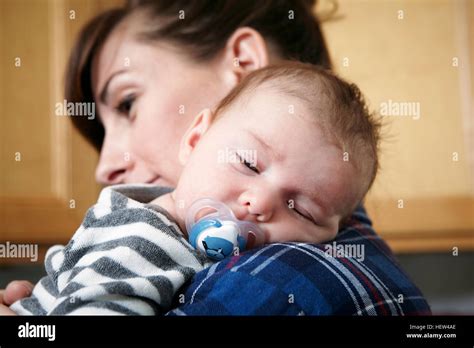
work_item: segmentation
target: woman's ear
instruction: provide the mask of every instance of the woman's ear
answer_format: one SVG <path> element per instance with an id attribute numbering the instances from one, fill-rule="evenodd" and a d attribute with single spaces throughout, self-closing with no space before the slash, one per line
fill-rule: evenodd
<path id="1" fill-rule="evenodd" d="M 201 139 L 204 134 L 209 128 L 212 122 L 214 116 L 210 109 L 204 109 L 195 117 L 192 123 L 183 136 L 181 140 L 180 148 L 179 153 L 179 160 L 182 165 L 185 165 L 188 160 L 190 155 L 194 149 L 197 144 Z"/>
<path id="2" fill-rule="evenodd" d="M 259 32 L 249 27 L 240 27 L 231 35 L 226 44 L 224 55 L 223 67 L 225 70 L 225 78 L 227 82 L 231 84 L 231 88 L 238 84 L 244 76 L 251 72 L 267 66 L 269 63 L 269 54 L 268 47 L 265 40 Z"/>

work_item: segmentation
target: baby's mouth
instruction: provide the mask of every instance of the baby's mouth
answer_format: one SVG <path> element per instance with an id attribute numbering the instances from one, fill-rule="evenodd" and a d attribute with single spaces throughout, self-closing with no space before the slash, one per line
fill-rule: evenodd
<path id="1" fill-rule="evenodd" d="M 240 213 L 242 210 L 237 209 L 233 209 L 229 207 L 233 213 L 236 218 L 240 221 L 249 222 L 257 226 L 260 231 L 262 232 L 263 236 L 263 242 L 257 244 L 258 238 L 256 238 L 255 234 L 253 234 L 249 233 L 249 242 L 247 243 L 253 243 L 248 245 L 253 247 L 255 246 L 259 246 L 263 244 L 267 244 L 269 239 L 269 234 L 268 229 L 261 225 L 264 225 L 255 218 L 256 219 L 248 219 L 249 215 L 250 214 Z"/>
<path id="2" fill-rule="evenodd" d="M 202 198 L 195 201 L 187 210 L 185 219 L 185 223 L 191 245 L 204 250 L 209 257 L 216 258 L 208 253 L 218 247 L 225 249 L 224 255 L 228 255 L 236 247 L 242 251 L 266 244 L 267 240 L 267 232 L 263 230 L 256 221 L 250 221 L 249 217 L 254 217 L 250 214 L 248 214 L 242 209 L 236 210 L 243 207 L 237 206 L 235 210 L 225 203 L 209 198 Z M 210 244 L 202 244 L 202 239 L 198 238 L 210 238 L 205 242 Z M 236 216 L 235 211 L 239 214 L 240 219 Z"/>

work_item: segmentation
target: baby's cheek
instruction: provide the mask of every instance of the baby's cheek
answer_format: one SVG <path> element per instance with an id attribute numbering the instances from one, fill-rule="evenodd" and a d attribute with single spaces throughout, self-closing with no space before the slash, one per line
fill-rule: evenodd
<path id="1" fill-rule="evenodd" d="M 218 181 L 212 176 L 212 172 L 208 172 L 205 165 L 200 166 L 199 163 L 189 163 L 183 172 L 179 181 L 176 191 L 176 198 L 182 201 L 184 205 L 189 206 L 198 199 L 204 198 L 208 198 L 221 199 L 217 194 L 221 186 L 217 184 Z"/>
<path id="2" fill-rule="evenodd" d="M 337 233 L 337 223 L 330 226 L 319 226 L 307 224 L 296 220 L 291 220 L 279 226 L 269 230 L 269 234 L 271 242 L 294 242 L 317 243 L 324 243 L 334 239 Z"/>
<path id="3" fill-rule="evenodd" d="M 328 242 L 332 240 L 336 237 L 338 231 L 339 223 L 340 219 L 339 216 L 334 216 L 330 218 L 325 220 L 326 221 L 324 226 L 319 228 L 319 234 L 318 232 L 316 243 L 321 243 Z"/>
<path id="4" fill-rule="evenodd" d="M 279 223 L 274 225 L 270 225 L 267 229 L 269 238 L 269 243 L 273 243 L 282 242 L 280 243 L 289 242 L 299 242 L 307 240 L 308 238 L 306 229 L 302 226 L 296 221 L 292 221 L 288 219 L 283 220 L 285 221 L 280 221 Z"/>
<path id="5" fill-rule="evenodd" d="M 229 167 L 230 165 L 226 163 L 220 163 L 218 160 L 217 150 L 213 148 L 211 149 L 203 149 L 193 157 L 185 171 L 190 173 L 189 177 L 191 178 L 194 191 L 202 196 L 203 195 L 216 199 L 224 201 L 227 201 L 233 198 L 232 195 L 244 189 L 240 182 L 239 178 Z"/>

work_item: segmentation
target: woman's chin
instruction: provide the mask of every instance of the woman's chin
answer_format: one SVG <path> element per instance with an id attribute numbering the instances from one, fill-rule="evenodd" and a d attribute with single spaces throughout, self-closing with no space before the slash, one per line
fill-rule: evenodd
<path id="1" fill-rule="evenodd" d="M 161 177 L 156 177 L 156 178 L 147 182 L 149 184 L 160 186 L 170 187 L 174 187 L 174 185 L 167 180 Z"/>

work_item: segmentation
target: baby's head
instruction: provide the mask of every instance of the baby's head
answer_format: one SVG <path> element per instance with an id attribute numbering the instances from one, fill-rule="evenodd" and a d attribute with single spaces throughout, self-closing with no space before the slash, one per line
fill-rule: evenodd
<path id="1" fill-rule="evenodd" d="M 368 111 L 358 88 L 338 78 L 332 73 L 313 66 L 299 63 L 289 64 L 261 69 L 249 75 L 221 102 L 214 112 L 207 109 L 201 112 L 183 137 L 179 157 L 185 166 L 173 195 L 178 222 L 183 227 L 187 209 L 195 200 L 206 197 L 225 203 L 234 213 L 238 219 L 256 222 L 264 232 L 267 243 L 293 241 L 320 243 L 334 239 L 340 225 L 362 199 L 372 184 L 378 168 L 377 151 L 380 125 Z"/>

